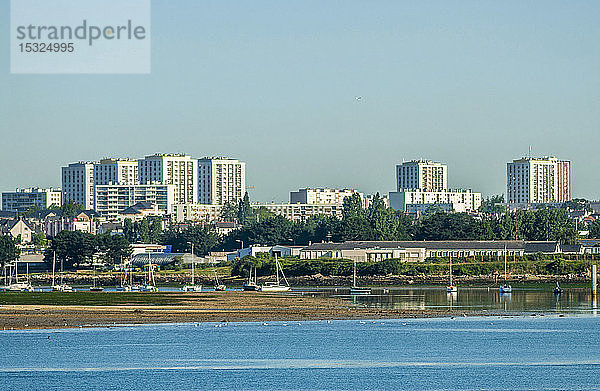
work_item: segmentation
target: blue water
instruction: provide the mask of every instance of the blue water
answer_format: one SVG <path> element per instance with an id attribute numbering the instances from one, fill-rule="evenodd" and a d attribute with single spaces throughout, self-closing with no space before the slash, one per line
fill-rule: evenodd
<path id="1" fill-rule="evenodd" d="M 543 317 L 469 318 L 368 321 L 294 322 L 208 324 L 188 324 L 36 331 L 0 331 L 0 382 L 3 390 L 186 390 L 197 389 L 274 390 L 295 389 L 318 390 L 431 390 L 600 390 L 600 331 L 598 318 L 575 316 L 547 316 Z"/>

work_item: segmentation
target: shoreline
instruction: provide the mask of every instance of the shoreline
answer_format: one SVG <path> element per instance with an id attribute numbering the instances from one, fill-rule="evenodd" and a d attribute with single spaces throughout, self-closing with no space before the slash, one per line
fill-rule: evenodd
<path id="1" fill-rule="evenodd" d="M 469 316 L 501 316 L 507 313 L 494 311 L 420 310 L 392 309 L 373 308 L 355 304 L 350 301 L 328 297 L 291 296 L 278 294 L 250 294 L 243 292 L 227 292 L 223 294 L 204 293 L 194 294 L 164 293 L 154 294 L 157 299 L 168 299 L 173 302 L 169 304 L 135 303 L 125 303 L 132 300 L 131 293 L 123 293 L 123 303 L 97 305 L 63 304 L 18 304 L 20 300 L 15 300 L 13 304 L 4 304 L 0 306 L 0 330 L 49 329 L 91 327 L 112 327 L 118 325 L 187 323 L 230 322 L 253 321 L 257 322 L 327 320 L 358 320 L 397 319 Z M 62 298 L 70 293 L 56 295 Z M 114 299 L 115 292 L 107 295 Z"/>

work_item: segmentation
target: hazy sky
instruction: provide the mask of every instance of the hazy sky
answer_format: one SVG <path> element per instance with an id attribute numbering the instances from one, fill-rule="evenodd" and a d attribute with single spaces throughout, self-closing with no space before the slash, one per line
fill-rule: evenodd
<path id="1" fill-rule="evenodd" d="M 0 0 L 0 96 L 0 191 L 12 190 L 18 186 L 60 186 L 60 166 L 74 161 L 116 157 L 140 157 L 158 152 L 184 152 L 194 156 L 223 155 L 246 160 L 251 199 L 261 201 L 287 201 L 290 191 L 307 186 L 354 187 L 368 193 L 395 191 L 394 165 L 404 159 L 427 158 L 448 163 L 450 187 L 467 187 L 488 194 L 504 193 L 506 161 L 526 155 L 530 144 L 535 155 L 552 155 L 572 161 L 572 195 L 600 199 L 598 139 L 600 127 L 600 1 L 308 1 L 255 1 L 152 0 L 152 73 L 148 75 L 11 75 L 9 69 L 9 0 Z"/>

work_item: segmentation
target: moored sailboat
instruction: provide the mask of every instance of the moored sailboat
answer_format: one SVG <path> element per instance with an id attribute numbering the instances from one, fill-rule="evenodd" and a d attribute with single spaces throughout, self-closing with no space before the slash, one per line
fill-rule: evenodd
<path id="1" fill-rule="evenodd" d="M 259 291 L 264 292 L 285 292 L 291 289 L 287 280 L 279 263 L 276 254 L 275 256 L 276 280 L 276 282 L 266 282 L 259 287 Z M 281 271 L 285 285 L 281 283 L 279 273 Z"/>
<path id="2" fill-rule="evenodd" d="M 512 289 L 511 285 L 508 284 L 507 275 L 507 248 L 505 244 L 504 251 L 504 283 L 499 289 L 501 294 L 502 293 L 511 293 Z"/>
<path id="3" fill-rule="evenodd" d="M 357 272 L 356 274 L 357 268 L 357 264 L 356 260 L 354 260 L 353 267 L 353 283 L 351 288 L 350 289 L 350 294 L 353 295 L 367 295 L 371 294 L 371 288 L 367 287 L 359 287 L 357 284 Z"/>
<path id="4" fill-rule="evenodd" d="M 453 283 L 452 261 L 452 258 L 450 258 L 449 269 L 449 284 L 446 288 L 447 293 L 456 293 L 458 289 L 457 288 Z"/>

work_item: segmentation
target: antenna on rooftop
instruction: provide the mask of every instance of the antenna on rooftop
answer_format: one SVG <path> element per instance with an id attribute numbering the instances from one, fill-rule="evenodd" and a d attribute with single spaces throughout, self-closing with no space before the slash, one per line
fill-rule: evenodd
<path id="1" fill-rule="evenodd" d="M 531 160 L 532 151 L 532 147 L 530 144 L 529 149 L 529 154 L 528 156 Z"/>

